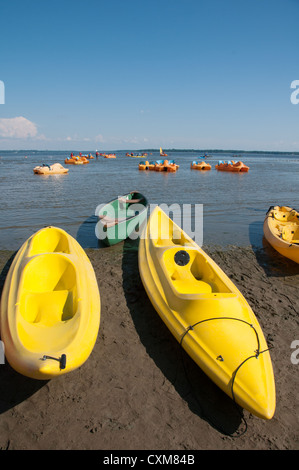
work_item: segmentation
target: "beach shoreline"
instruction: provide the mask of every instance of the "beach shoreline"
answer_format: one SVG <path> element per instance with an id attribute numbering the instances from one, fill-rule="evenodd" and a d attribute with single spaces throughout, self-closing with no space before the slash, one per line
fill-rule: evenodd
<path id="1" fill-rule="evenodd" d="M 95 270 L 101 297 L 101 323 L 97 341 L 90 357 L 80 369 L 48 382 L 29 379 L 17 373 L 6 364 L 0 366 L 0 449 L 23 450 L 52 450 L 56 449 L 79 450 L 229 450 L 295 450 L 299 449 L 298 398 L 298 365 L 291 362 L 291 343 L 298 338 L 298 310 L 299 266 L 276 253 L 265 241 L 264 248 L 242 247 L 203 247 L 237 286 L 252 308 L 261 326 L 271 352 L 276 386 L 277 402 L 274 418 L 267 422 L 242 411 L 243 418 L 232 401 L 204 374 L 179 346 L 153 308 L 145 292 L 138 272 L 138 243 L 127 240 L 112 247 L 85 250 Z M 0 251 L 0 291 L 14 255 L 15 251 Z"/>

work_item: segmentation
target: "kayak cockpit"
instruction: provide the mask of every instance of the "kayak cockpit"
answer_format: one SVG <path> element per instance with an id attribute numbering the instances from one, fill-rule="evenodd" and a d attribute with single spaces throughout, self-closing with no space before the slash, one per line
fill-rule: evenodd
<path id="1" fill-rule="evenodd" d="M 35 256 L 28 261 L 24 268 L 20 281 L 16 307 L 18 336 L 24 347 L 33 351 L 46 350 L 54 344 L 60 347 L 69 343 L 76 333 L 79 323 L 74 318 L 80 310 L 79 306 L 78 285 L 75 267 L 66 254 L 50 253 Z"/>

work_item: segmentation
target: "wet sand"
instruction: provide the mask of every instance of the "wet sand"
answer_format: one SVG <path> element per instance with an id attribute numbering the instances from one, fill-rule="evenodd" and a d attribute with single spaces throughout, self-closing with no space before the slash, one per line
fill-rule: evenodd
<path id="1" fill-rule="evenodd" d="M 236 407 L 231 399 L 212 383 L 179 346 L 153 308 L 144 290 L 138 271 L 138 249 L 136 244 L 127 241 L 114 247 L 97 249 L 86 249 L 97 276 L 101 298 L 101 324 L 97 341 L 91 356 L 80 369 L 54 380 L 45 382 L 32 380 L 17 373 L 6 363 L 0 366 L 0 449 L 25 450 L 83 449 L 122 450 L 299 450 L 299 405 L 298 401 L 299 365 L 291 363 L 291 343 L 299 338 L 298 323 L 299 302 L 298 298 L 299 266 L 275 253 L 266 243 L 263 249 L 231 247 L 227 250 L 203 247 L 239 288 L 255 312 L 270 347 L 276 383 L 277 402 L 275 416 L 269 421 L 264 421 Z M 15 253 L 0 250 L 0 290 Z"/>

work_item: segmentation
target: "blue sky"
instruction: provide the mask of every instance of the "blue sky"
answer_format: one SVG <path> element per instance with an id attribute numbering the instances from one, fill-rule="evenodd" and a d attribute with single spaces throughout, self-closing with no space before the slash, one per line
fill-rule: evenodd
<path id="1" fill-rule="evenodd" d="M 0 104 L 0 149 L 37 149 L 98 150 L 157 148 L 236 149 L 252 150 L 299 151 L 299 106 L 291 103 L 291 82 L 299 79 L 299 0 L 108 0 L 45 1 L 29 0 L 1 0 L 0 25 L 0 80 L 5 84 L 5 104 Z"/>

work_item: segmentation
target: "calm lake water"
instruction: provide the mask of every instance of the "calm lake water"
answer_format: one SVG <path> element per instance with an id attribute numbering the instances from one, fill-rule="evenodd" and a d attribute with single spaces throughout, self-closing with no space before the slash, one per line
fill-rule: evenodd
<path id="1" fill-rule="evenodd" d="M 201 156 L 202 152 L 180 151 L 169 152 L 167 159 L 173 159 L 181 166 L 176 173 L 143 172 L 138 170 L 138 164 L 141 159 L 126 157 L 126 151 L 116 151 L 117 159 L 96 158 L 85 165 L 65 165 L 64 160 L 71 152 L 37 151 L 0 151 L 0 186 L 1 190 L 0 219 L 0 249 L 16 250 L 31 235 L 42 227 L 50 225 L 61 227 L 77 239 L 84 248 L 100 246 L 95 235 L 95 210 L 98 205 L 109 201 L 120 195 L 137 189 L 147 197 L 150 204 L 178 204 L 180 208 L 184 204 L 191 204 L 191 222 L 194 227 L 194 204 L 203 204 L 203 244 L 225 247 L 229 245 L 246 246 L 262 246 L 264 217 L 270 205 L 287 205 L 299 209 L 299 156 L 273 154 L 244 154 L 238 158 L 251 168 L 248 173 L 241 174 L 216 171 L 215 166 L 219 159 L 224 160 L 232 159 L 232 154 L 215 154 L 205 160 L 213 166 L 211 171 L 203 172 L 190 169 L 190 163 Z M 58 161 L 70 170 L 67 175 L 40 176 L 33 173 L 33 168 L 44 163 L 50 165 Z M 158 152 L 149 152 L 146 158 L 150 161 L 160 158 Z M 95 151 L 85 152 L 81 154 L 92 153 L 95 157 Z"/>

